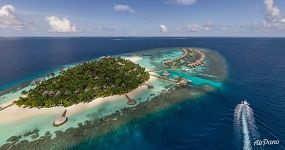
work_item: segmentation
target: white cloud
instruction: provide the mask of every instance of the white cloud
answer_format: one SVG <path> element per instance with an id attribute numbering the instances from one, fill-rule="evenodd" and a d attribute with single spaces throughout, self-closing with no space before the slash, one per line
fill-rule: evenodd
<path id="1" fill-rule="evenodd" d="M 198 1 L 196 0 L 168 0 L 164 3 L 172 3 L 184 6 L 188 5 L 192 5 L 196 3 Z"/>
<path id="2" fill-rule="evenodd" d="M 203 30 L 207 31 L 211 31 L 213 29 L 214 25 L 210 22 L 206 23 L 208 24 L 203 25 Z"/>
<path id="3" fill-rule="evenodd" d="M 265 14 L 265 20 L 263 22 L 263 26 L 265 27 L 279 29 L 285 29 L 285 18 L 281 13 L 280 9 L 274 4 L 274 0 L 264 0 Z"/>
<path id="4" fill-rule="evenodd" d="M 134 9 L 127 5 L 119 4 L 115 4 L 114 6 L 114 10 L 117 12 L 125 12 L 132 13 L 136 13 L 136 11 Z"/>
<path id="5" fill-rule="evenodd" d="M 204 30 L 207 31 L 211 31 L 210 27 L 204 27 Z"/>
<path id="6" fill-rule="evenodd" d="M 264 0 L 265 9 L 267 17 L 268 20 L 275 19 L 275 18 L 279 18 L 281 16 L 280 11 L 278 7 L 274 5 L 274 0 Z"/>
<path id="7" fill-rule="evenodd" d="M 220 29 L 223 30 L 228 30 L 229 28 L 229 26 L 220 26 Z"/>
<path id="8" fill-rule="evenodd" d="M 200 30 L 200 26 L 197 24 L 190 24 L 192 25 L 187 25 L 187 29 L 191 32 L 198 32 Z"/>
<path id="9" fill-rule="evenodd" d="M 223 32 L 231 29 L 234 27 L 224 25 L 216 24 L 214 24 L 210 22 L 209 22 L 205 24 L 196 24 L 198 23 L 190 24 L 185 26 L 179 27 L 177 27 L 177 31 L 181 33 L 190 33 L 190 32 L 194 34 L 194 33 L 201 32 L 199 33 L 212 32 Z"/>
<path id="10" fill-rule="evenodd" d="M 70 22 L 71 21 L 66 18 L 63 18 L 61 19 L 57 17 L 53 16 L 50 16 L 46 17 L 46 19 L 50 26 L 50 31 L 55 32 L 67 33 L 70 32 L 77 32 L 78 30 L 76 26 Z"/>
<path id="11" fill-rule="evenodd" d="M 13 29 L 20 30 L 29 26 L 28 24 L 24 22 L 21 18 L 16 12 L 16 10 L 14 6 L 10 5 L 5 5 L 1 7 L 0 8 L 0 28 L 9 28 Z"/>
<path id="12" fill-rule="evenodd" d="M 160 25 L 160 32 L 168 32 L 168 28 L 164 25 Z"/>

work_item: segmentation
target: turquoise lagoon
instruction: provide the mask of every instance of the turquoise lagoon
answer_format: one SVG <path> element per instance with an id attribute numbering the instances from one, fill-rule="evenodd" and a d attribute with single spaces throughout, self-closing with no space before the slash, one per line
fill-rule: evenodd
<path id="1" fill-rule="evenodd" d="M 202 85 L 206 85 L 204 84 L 216 87 L 221 87 L 222 85 L 222 83 L 221 82 L 217 82 L 212 80 L 202 78 L 193 76 L 187 71 L 181 71 L 181 69 L 175 69 L 173 70 L 166 70 L 162 71 L 158 72 L 161 76 L 162 75 L 164 71 L 166 71 L 170 74 L 169 78 L 173 80 L 175 80 L 175 78 L 180 77 L 181 77 L 191 82 L 189 85 L 199 86 Z"/>
<path id="2" fill-rule="evenodd" d="M 107 101 L 92 107 L 89 107 L 74 114 L 68 116 L 69 119 L 67 123 L 57 128 L 52 125 L 53 121 L 62 114 L 56 113 L 49 113 L 42 115 L 34 115 L 13 121 L 7 122 L 2 122 L 0 125 L 0 130 L 1 134 L 0 145 L 5 144 L 10 137 L 15 136 L 22 135 L 26 133 L 35 129 L 39 130 L 37 138 L 26 137 L 22 137 L 16 142 L 19 143 L 22 141 L 27 141 L 29 142 L 38 140 L 48 132 L 52 135 L 52 138 L 56 138 L 56 132 L 59 131 L 65 132 L 70 128 L 75 128 L 79 127 L 79 124 L 83 124 L 87 121 L 94 120 L 94 118 L 103 118 L 125 108 L 132 107 L 137 107 L 127 105 L 126 100 L 123 95 L 115 101 Z M 164 70 L 158 71 L 162 67 L 161 62 L 167 59 L 173 59 L 179 57 L 182 53 L 181 48 L 158 48 L 160 49 L 149 50 L 119 55 L 115 56 L 128 59 L 134 57 L 140 57 L 136 62 L 150 71 L 150 74 L 156 75 L 160 75 Z M 199 66 L 196 68 L 188 68 L 189 70 L 185 72 L 180 71 L 183 68 L 178 68 L 167 71 L 172 75 L 169 77 L 174 78 L 175 76 L 179 76 L 192 81 L 189 87 L 197 86 L 197 87 L 205 85 L 205 84 L 216 87 L 221 87 L 223 83 L 212 80 L 196 76 L 194 75 L 201 74 L 206 74 L 207 67 L 205 62 L 205 65 Z M 176 84 L 161 79 L 157 79 L 150 83 L 155 87 L 150 90 L 146 88 L 137 94 L 131 96 L 138 102 L 137 105 L 152 100 L 153 98 L 158 96 L 177 86 Z M 6 94 L 0 97 L 0 105 L 6 104 L 15 100 L 21 96 L 21 91 L 31 89 L 35 87 L 32 85 L 28 85 L 28 86 Z M 0 120 L 4 120 L 1 117 L 10 117 L 3 115 L 0 111 Z M 57 75 L 59 74 L 60 70 L 56 70 L 54 73 Z M 72 65 L 66 65 L 65 68 L 74 66 Z M 61 109 L 63 112 L 65 108 L 62 107 Z M 212 75 L 208 73 L 209 76 L 213 76 Z M 41 78 L 47 78 L 46 76 Z M 7 112 L 9 109 L 7 107 Z M 185 66 L 183 66 L 185 70 Z"/>

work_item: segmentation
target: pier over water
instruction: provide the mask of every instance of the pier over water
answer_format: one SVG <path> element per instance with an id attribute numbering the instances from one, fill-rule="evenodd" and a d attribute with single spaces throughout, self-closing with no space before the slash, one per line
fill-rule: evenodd
<path id="1" fill-rule="evenodd" d="M 202 64 L 206 58 L 205 54 L 202 52 L 196 49 L 184 48 L 182 48 L 183 54 L 177 58 L 173 59 L 166 60 L 161 63 L 164 65 L 166 65 L 171 67 L 177 65 L 184 65 L 190 67 L 194 67 L 198 66 Z"/>

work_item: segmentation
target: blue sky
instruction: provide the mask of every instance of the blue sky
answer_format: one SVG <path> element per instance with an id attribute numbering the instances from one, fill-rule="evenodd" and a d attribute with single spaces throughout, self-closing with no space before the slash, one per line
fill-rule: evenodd
<path id="1" fill-rule="evenodd" d="M 285 0 L 86 0 L 84 1 L 74 0 L 0 0 L 0 36 L 206 36 L 234 36 L 258 36 L 285 37 Z"/>

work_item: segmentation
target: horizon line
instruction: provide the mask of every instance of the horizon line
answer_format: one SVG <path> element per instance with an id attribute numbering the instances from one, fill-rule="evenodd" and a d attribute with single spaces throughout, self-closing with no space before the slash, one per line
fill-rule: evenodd
<path id="1" fill-rule="evenodd" d="M 285 36 L 0 36 L 0 38 L 285 38 Z"/>

